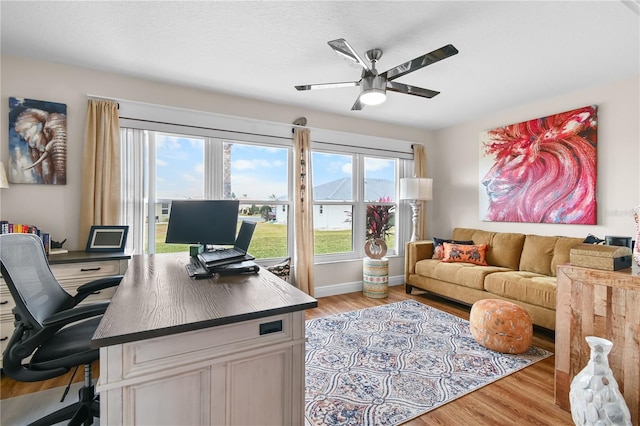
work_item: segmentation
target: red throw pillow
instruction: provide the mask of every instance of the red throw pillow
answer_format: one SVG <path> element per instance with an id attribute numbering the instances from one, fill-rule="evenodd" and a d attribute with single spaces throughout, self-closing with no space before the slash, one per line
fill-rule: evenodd
<path id="1" fill-rule="evenodd" d="M 459 241 L 451 239 L 442 239 L 433 237 L 434 250 L 432 258 L 435 259 L 443 259 L 443 242 L 451 243 L 469 245 L 475 244 L 472 240 L 461 240 Z"/>
<path id="2" fill-rule="evenodd" d="M 454 262 L 461 262 L 470 263 L 478 265 L 487 266 L 485 258 L 487 248 L 487 244 L 471 245 L 454 244 L 445 242 L 443 243 L 444 253 L 442 261 L 451 263 Z"/>

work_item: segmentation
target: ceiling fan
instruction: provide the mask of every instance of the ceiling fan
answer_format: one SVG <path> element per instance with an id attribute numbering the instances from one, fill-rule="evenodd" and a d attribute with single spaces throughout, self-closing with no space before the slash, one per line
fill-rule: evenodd
<path id="1" fill-rule="evenodd" d="M 298 91 L 359 86 L 361 87 L 361 93 L 351 109 L 360 110 L 366 105 L 378 105 L 386 100 L 386 90 L 427 98 L 431 98 L 439 94 L 440 92 L 396 82 L 393 80 L 458 53 L 457 49 L 450 44 L 392 68 L 380 74 L 375 67 L 376 62 L 380 59 L 383 53 L 381 49 L 368 50 L 364 55 L 371 64 L 370 68 L 344 38 L 328 41 L 329 46 L 337 53 L 347 59 L 356 63 L 363 68 L 360 81 L 302 85 L 294 86 Z"/>

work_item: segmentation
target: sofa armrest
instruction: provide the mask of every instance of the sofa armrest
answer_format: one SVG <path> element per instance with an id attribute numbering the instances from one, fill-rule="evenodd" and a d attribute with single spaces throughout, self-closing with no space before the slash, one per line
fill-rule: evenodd
<path id="1" fill-rule="evenodd" d="M 409 275 L 415 273 L 415 264 L 420 260 L 432 258 L 434 249 L 433 242 L 434 241 L 426 240 L 421 241 L 407 242 L 405 246 L 405 283 L 408 279 Z"/>

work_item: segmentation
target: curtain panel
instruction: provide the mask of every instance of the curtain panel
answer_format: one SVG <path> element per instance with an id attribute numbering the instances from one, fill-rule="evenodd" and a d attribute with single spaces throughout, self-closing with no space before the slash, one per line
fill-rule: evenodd
<path id="1" fill-rule="evenodd" d="M 295 283 L 299 289 L 312 296 L 314 295 L 314 278 L 313 274 L 314 258 L 313 202 L 311 164 L 310 135 L 309 129 L 301 128 L 295 128 L 293 137 L 294 153 L 294 177 L 295 181 L 294 192 L 294 227 L 295 231 L 294 260 L 294 269 Z"/>
<path id="2" fill-rule="evenodd" d="M 120 225 L 121 180 L 120 157 L 120 133 L 117 101 L 89 99 L 88 103 L 85 134 L 85 141 L 83 154 L 80 220 L 80 247 L 84 247 L 87 241 L 91 225 Z"/>

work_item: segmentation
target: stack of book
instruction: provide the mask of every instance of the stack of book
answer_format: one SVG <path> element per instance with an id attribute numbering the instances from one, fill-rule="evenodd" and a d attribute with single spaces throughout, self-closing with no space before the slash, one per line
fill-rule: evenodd
<path id="1" fill-rule="evenodd" d="M 38 235 L 43 241 L 44 248 L 47 255 L 52 254 L 50 234 L 42 231 L 33 225 L 23 224 L 17 224 L 11 223 L 5 220 L 0 220 L 0 234 L 15 233 L 29 233 Z M 60 249 L 53 249 L 60 253 L 64 252 L 65 254 L 68 250 Z"/>

